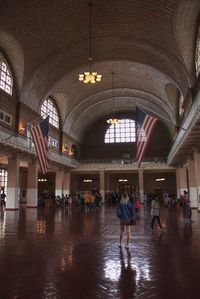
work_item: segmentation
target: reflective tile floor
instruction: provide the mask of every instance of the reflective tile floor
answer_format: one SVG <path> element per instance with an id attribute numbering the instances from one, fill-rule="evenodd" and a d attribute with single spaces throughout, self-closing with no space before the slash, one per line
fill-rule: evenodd
<path id="1" fill-rule="evenodd" d="M 97 210 L 87 213 L 83 210 L 73 207 L 65 209 L 52 207 L 36 209 L 28 209 L 22 208 L 17 212 L 6 211 L 0 215 L 0 299 L 14 298 L 33 299 L 96 299 L 101 298 L 106 299 L 111 298 L 130 299 L 134 298 L 143 299 L 151 298 L 186 299 L 200 298 L 200 215 L 193 210 L 193 224 L 184 224 L 180 208 L 162 208 L 161 221 L 169 227 L 163 233 L 157 228 L 151 233 L 150 226 L 150 213 L 149 208 L 142 208 L 139 221 L 136 226 L 132 228 L 133 239 L 129 250 L 124 247 L 118 249 L 118 237 L 119 229 L 114 206 L 103 206 Z"/>

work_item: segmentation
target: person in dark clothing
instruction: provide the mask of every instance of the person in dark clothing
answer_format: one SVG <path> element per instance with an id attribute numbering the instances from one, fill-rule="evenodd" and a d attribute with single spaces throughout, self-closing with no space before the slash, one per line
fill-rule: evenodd
<path id="1" fill-rule="evenodd" d="M 0 206 L 1 204 L 1 208 L 5 208 L 6 201 L 5 203 L 5 201 L 6 195 L 4 191 L 1 193 L 0 201 L 1 199 Z"/>

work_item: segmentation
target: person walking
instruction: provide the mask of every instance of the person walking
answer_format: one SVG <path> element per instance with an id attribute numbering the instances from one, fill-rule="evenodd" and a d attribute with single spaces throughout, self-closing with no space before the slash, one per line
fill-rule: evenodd
<path id="1" fill-rule="evenodd" d="M 6 197 L 6 193 L 5 195 L 4 189 L 2 193 L 1 192 L 0 201 L 0 205 L 3 211 L 5 210 L 6 203 L 5 199 Z"/>
<path id="2" fill-rule="evenodd" d="M 117 209 L 116 214 L 120 221 L 120 234 L 119 247 L 121 247 L 123 238 L 123 234 L 126 227 L 127 235 L 127 241 L 125 247 L 128 248 L 129 248 L 129 244 L 131 239 L 131 224 L 132 226 L 135 220 L 135 212 L 133 206 L 134 205 L 130 202 L 129 197 L 127 192 L 124 192 L 121 197 L 121 199 L 119 203 L 117 205 Z"/>
<path id="3" fill-rule="evenodd" d="M 157 219 L 157 221 L 159 225 L 160 229 L 164 229 L 163 228 L 160 221 L 160 207 L 158 199 L 158 196 L 154 196 L 156 197 L 152 200 L 151 205 L 151 213 L 152 219 L 151 224 L 151 228 L 153 231 L 155 219 Z"/>
<path id="4" fill-rule="evenodd" d="M 184 195 L 182 199 L 183 204 L 184 214 L 185 222 L 187 223 L 191 223 L 189 224 L 193 223 L 192 218 L 191 220 L 192 216 L 192 210 L 190 204 L 191 206 L 191 202 L 187 191 L 185 189 L 184 194 Z"/>

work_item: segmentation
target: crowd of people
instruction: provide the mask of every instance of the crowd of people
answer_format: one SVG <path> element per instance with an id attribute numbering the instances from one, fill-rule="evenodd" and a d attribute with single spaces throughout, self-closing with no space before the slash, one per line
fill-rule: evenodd
<path id="1" fill-rule="evenodd" d="M 77 207 L 84 207 L 85 211 L 87 212 L 93 209 L 94 208 L 100 207 L 100 206 L 102 202 L 102 197 L 99 191 L 95 190 L 96 191 L 87 191 L 79 193 L 76 193 L 75 197 L 74 195 L 74 201 Z M 70 194 L 69 194 L 64 195 L 63 193 L 62 197 L 58 195 L 56 196 L 55 197 L 54 201 L 57 206 L 65 206 L 70 207 L 72 203 L 72 198 Z"/>
<path id="2" fill-rule="evenodd" d="M 172 207 L 178 204 L 182 207 L 183 211 L 183 217 L 185 223 L 192 223 L 192 212 L 190 199 L 187 191 L 185 190 L 183 195 L 180 196 L 180 199 L 176 199 L 174 195 L 172 197 L 168 192 L 163 192 L 163 196 L 159 198 L 158 194 L 151 193 L 147 195 L 144 192 L 143 204 L 150 207 L 150 213 L 152 217 L 151 224 L 151 230 L 154 231 L 154 224 L 156 220 L 161 231 L 167 228 L 167 224 L 162 224 L 160 217 L 160 208 L 161 204 L 167 207 Z M 125 247 L 129 249 L 129 245 L 131 238 L 131 226 L 136 224 L 136 221 L 139 217 L 139 210 L 141 206 L 139 198 L 136 193 L 130 194 L 124 191 L 119 200 L 119 195 L 117 195 L 117 205 L 116 214 L 120 221 L 120 228 L 119 247 L 123 246 L 122 245 L 123 236 L 125 229 L 127 233 L 127 238 Z"/>
<path id="3" fill-rule="evenodd" d="M 145 192 L 141 201 L 137 192 L 128 193 L 126 192 L 121 193 L 111 192 L 107 192 L 105 195 L 105 202 L 109 204 L 115 204 L 117 207 L 117 216 L 120 220 L 120 247 L 121 245 L 124 231 L 127 230 L 127 238 L 126 247 L 128 247 L 130 242 L 131 236 L 131 225 L 134 225 L 140 217 L 140 209 L 143 205 L 150 208 L 152 218 L 151 225 L 151 230 L 154 230 L 154 224 L 156 220 L 161 231 L 166 228 L 166 225 L 163 225 L 160 219 L 160 206 L 169 207 L 173 207 L 178 205 L 182 208 L 183 214 L 183 218 L 185 223 L 192 223 L 192 212 L 190 199 L 187 191 L 185 190 L 183 196 L 182 194 L 178 200 L 175 195 L 168 192 L 164 191 L 162 195 L 155 194 L 151 192 L 146 194 Z M 54 205 L 59 206 L 70 207 L 73 201 L 77 207 L 81 207 L 87 212 L 91 211 L 92 209 L 100 207 L 102 203 L 102 196 L 98 190 L 92 190 L 78 193 L 72 198 L 70 194 L 65 194 L 54 196 L 49 196 L 45 199 L 48 203 L 49 197 Z M 0 195 L 1 203 L 1 209 L 5 209 L 6 201 L 5 203 L 6 195 L 3 190 Z"/>

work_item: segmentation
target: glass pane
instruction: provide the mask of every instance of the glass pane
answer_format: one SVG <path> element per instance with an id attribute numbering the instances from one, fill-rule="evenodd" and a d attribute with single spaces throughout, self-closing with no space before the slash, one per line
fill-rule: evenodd
<path id="1" fill-rule="evenodd" d="M 135 122 L 134 120 L 126 119 L 121 119 L 119 123 L 115 125 L 111 125 L 108 129 L 105 135 L 105 143 L 106 141 L 106 144 L 109 138 L 109 142 L 117 142 L 115 143 L 124 142 L 135 142 Z"/>
<path id="2" fill-rule="evenodd" d="M 3 71 L 1 74 L 1 78 L 4 82 L 5 81 L 6 75 Z"/>
<path id="3" fill-rule="evenodd" d="M 2 65 L 2 69 L 5 73 L 7 69 L 7 68 L 6 64 L 3 62 Z"/>
<path id="4" fill-rule="evenodd" d="M 5 84 L 2 80 L 0 83 L 0 87 L 3 89 L 5 89 Z"/>
<path id="5" fill-rule="evenodd" d="M 59 117 L 55 106 L 52 100 L 50 99 L 46 100 L 44 100 L 43 105 L 41 107 L 41 115 L 47 117 L 45 116 L 49 115 L 49 120 L 50 124 L 51 124 L 57 128 L 59 127 Z"/>

